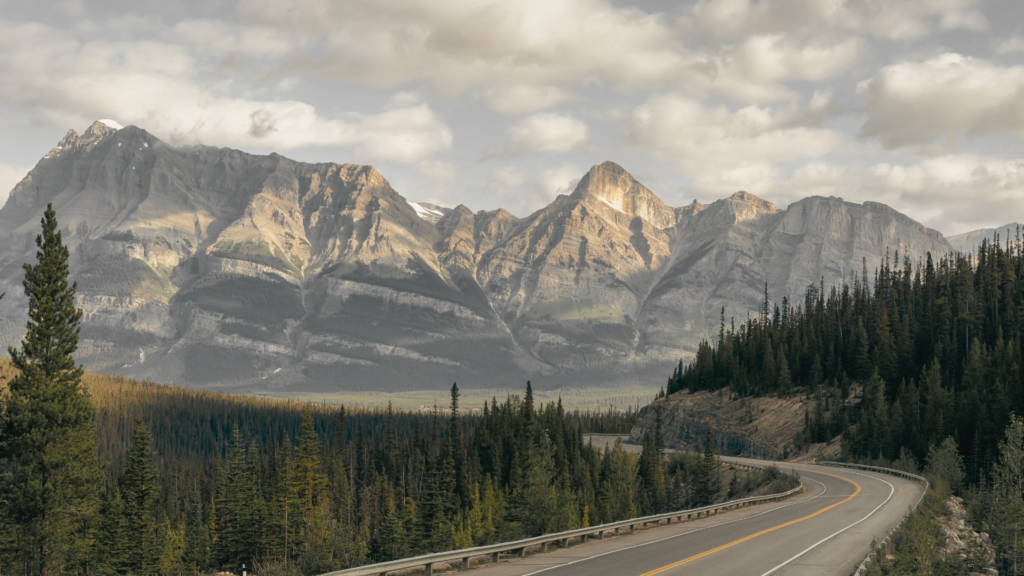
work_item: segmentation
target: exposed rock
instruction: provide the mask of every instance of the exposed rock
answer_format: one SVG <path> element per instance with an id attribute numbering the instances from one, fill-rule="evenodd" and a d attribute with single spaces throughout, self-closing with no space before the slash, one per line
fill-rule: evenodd
<path id="1" fill-rule="evenodd" d="M 963 505 L 963 498 L 952 496 L 947 499 L 946 504 L 950 514 L 937 520 L 947 538 L 939 553 L 945 558 L 956 557 L 966 561 L 970 560 L 977 567 L 978 563 L 985 566 L 983 572 L 972 572 L 971 574 L 987 574 L 998 575 L 997 571 L 993 567 L 996 557 L 995 548 L 991 544 L 988 534 L 975 532 L 966 522 L 966 511 Z"/>
<path id="2" fill-rule="evenodd" d="M 795 441 L 803 434 L 805 423 L 805 411 L 814 412 L 814 398 L 800 394 L 793 394 L 782 397 L 752 397 L 733 399 L 731 391 L 727 388 L 715 392 L 703 391 L 694 393 L 684 390 L 658 400 L 642 408 L 639 417 L 630 434 L 630 442 L 641 443 L 644 433 L 654 433 L 657 410 L 662 410 L 663 432 L 666 446 L 700 450 L 710 429 L 719 454 L 739 455 L 762 458 L 806 461 L 835 458 L 840 450 L 841 436 L 828 443 L 811 444 L 798 452 Z M 854 388 L 846 403 L 851 405 L 859 401 Z"/>
<path id="3" fill-rule="evenodd" d="M 807 198 L 783 210 L 745 191 L 713 203 L 671 208 L 616 163 L 595 165 L 572 192 L 522 220 L 504 210 L 481 211 L 407 202 L 373 166 L 299 163 L 276 154 L 261 156 L 206 146 L 173 147 L 134 125 L 120 129 L 110 121 L 94 123 L 82 136 L 72 130 L 14 189 L 0 213 L 0 290 L 9 294 L 0 304 L 0 341 L 16 340 L 24 323 L 19 266 L 35 256 L 34 240 L 42 210 L 52 201 L 72 253 L 72 272 L 79 284 L 89 343 L 80 356 L 87 367 L 160 380 L 207 385 L 382 389 L 435 388 L 457 379 L 460 386 L 519 387 L 529 377 L 540 387 L 567 385 L 661 384 L 676 361 L 690 355 L 700 340 L 717 330 L 720 312 L 741 321 L 758 306 L 766 281 L 772 297 L 800 299 L 808 285 L 831 285 L 866 264 L 872 270 L 888 250 L 915 258 L 951 250 L 941 235 L 878 203 L 851 204 L 836 198 Z"/>

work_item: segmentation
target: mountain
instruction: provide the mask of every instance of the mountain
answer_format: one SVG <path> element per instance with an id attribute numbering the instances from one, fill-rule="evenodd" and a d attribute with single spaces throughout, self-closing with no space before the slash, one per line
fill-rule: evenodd
<path id="1" fill-rule="evenodd" d="M 993 241 L 998 233 L 1001 244 L 1017 241 L 1017 231 L 1022 225 L 1019 223 L 1014 222 L 1003 226 L 995 228 L 984 228 L 948 237 L 947 239 L 955 251 L 969 253 L 974 253 L 983 240 Z"/>
<path id="2" fill-rule="evenodd" d="M 0 213 L 0 290 L 9 294 L 0 304 L 0 340 L 15 344 L 23 328 L 25 303 L 20 291 L 21 263 L 32 259 L 40 213 L 52 201 L 73 255 L 72 268 L 85 318 L 80 358 L 88 368 L 157 380 L 252 391 L 279 388 L 300 391 L 438 389 L 453 381 L 470 388 L 520 387 L 526 378 L 545 388 L 569 385 L 662 385 L 673 363 L 692 353 L 700 339 L 717 333 L 722 307 L 727 321 L 757 310 L 767 281 L 771 295 L 799 300 L 809 285 L 830 285 L 846 275 L 877 266 L 887 250 L 915 258 L 952 249 L 942 235 L 879 203 L 851 204 L 836 198 L 807 198 L 783 210 L 744 191 L 713 203 L 671 208 L 614 162 L 593 166 L 571 194 L 522 219 L 505 210 L 475 211 L 406 201 L 372 166 L 300 163 L 275 154 L 260 156 L 224 148 L 168 145 L 139 127 L 96 122 L 82 136 L 72 131 L 17 185 Z"/>

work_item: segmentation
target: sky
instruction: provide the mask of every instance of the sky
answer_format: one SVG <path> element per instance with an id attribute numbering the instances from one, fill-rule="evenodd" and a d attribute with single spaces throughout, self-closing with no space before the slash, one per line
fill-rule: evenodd
<path id="1" fill-rule="evenodd" d="M 31 2 L 0 0 L 0 189 L 9 191 L 70 128 L 81 132 L 97 118 L 137 125 L 170 143 L 224 146 L 262 154 L 276 152 L 301 161 L 373 164 L 406 199 L 481 210 L 503 207 L 522 217 L 570 191 L 589 168 L 608 159 L 618 163 L 671 206 L 711 202 L 743 189 L 783 207 L 811 194 L 885 203 L 948 235 L 1024 220 L 1024 3 L 1019 0 L 705 0 L 682 2 L 583 0 L 376 0 L 372 2 L 339 0 L 72 0 Z"/>

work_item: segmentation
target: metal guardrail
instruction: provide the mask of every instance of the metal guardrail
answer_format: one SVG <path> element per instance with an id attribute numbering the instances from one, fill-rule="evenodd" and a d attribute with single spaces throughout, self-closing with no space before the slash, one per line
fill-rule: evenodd
<path id="1" fill-rule="evenodd" d="M 922 501 L 930 486 L 929 481 L 924 477 L 898 470 L 880 467 L 847 463 L 827 461 L 822 461 L 818 464 L 833 466 L 862 469 L 872 471 L 898 476 L 920 482 L 925 485 L 925 490 L 919 499 L 911 509 L 911 512 L 916 511 Z M 874 558 L 876 554 L 876 550 L 872 549 L 867 556 L 858 567 L 852 576 L 860 576 L 866 572 L 874 562 Z M 900 527 L 907 517 L 905 515 L 887 534 L 878 547 L 888 547 L 891 535 Z"/>
<path id="2" fill-rule="evenodd" d="M 526 548 L 540 545 L 542 552 L 546 552 L 550 543 L 560 542 L 563 548 L 567 548 L 570 538 L 581 538 L 585 543 L 589 536 L 604 540 L 605 532 L 614 532 L 617 536 L 623 528 L 629 528 L 632 532 L 637 525 L 645 527 L 649 524 L 660 524 L 664 520 L 670 525 L 673 519 L 680 521 L 716 515 L 721 511 L 764 503 L 784 500 L 804 490 L 802 485 L 783 493 L 751 497 L 698 508 L 666 513 L 555 533 L 509 542 L 419 556 L 326 573 L 320 576 L 360 576 L 383 575 L 388 572 L 424 566 L 426 576 L 432 576 L 432 565 L 439 563 L 459 562 L 468 569 L 470 558 L 481 556 L 492 556 L 496 564 L 502 552 L 518 552 L 520 557 L 525 556 Z M 734 463 L 733 466 L 750 469 L 759 469 L 763 467 Z"/>

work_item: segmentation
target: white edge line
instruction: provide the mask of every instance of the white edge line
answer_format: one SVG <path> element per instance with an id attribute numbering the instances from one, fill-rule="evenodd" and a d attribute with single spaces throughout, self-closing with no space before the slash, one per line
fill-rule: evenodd
<path id="1" fill-rule="evenodd" d="M 882 481 L 891 487 L 890 495 L 879 505 L 863 518 L 836 532 L 814 544 L 786 561 L 765 573 L 761 576 L 768 576 L 780 570 L 805 555 L 815 548 L 827 541 L 866 520 L 876 512 L 891 499 L 895 491 L 895 487 L 884 479 L 855 472 L 850 473 Z"/>
<path id="2" fill-rule="evenodd" d="M 796 502 L 781 506 L 753 515 L 677 534 L 656 540 L 618 549 L 603 553 L 578 559 L 574 561 L 547 567 L 539 570 L 522 575 L 523 576 L 532 576 L 546 571 L 564 567 L 605 556 L 649 545 L 684 536 L 698 532 L 754 518 L 798 504 L 810 502 L 824 495 L 827 491 L 827 486 L 817 480 L 811 478 L 803 477 L 819 484 L 823 487 L 823 491 L 819 494 L 807 500 Z"/>

